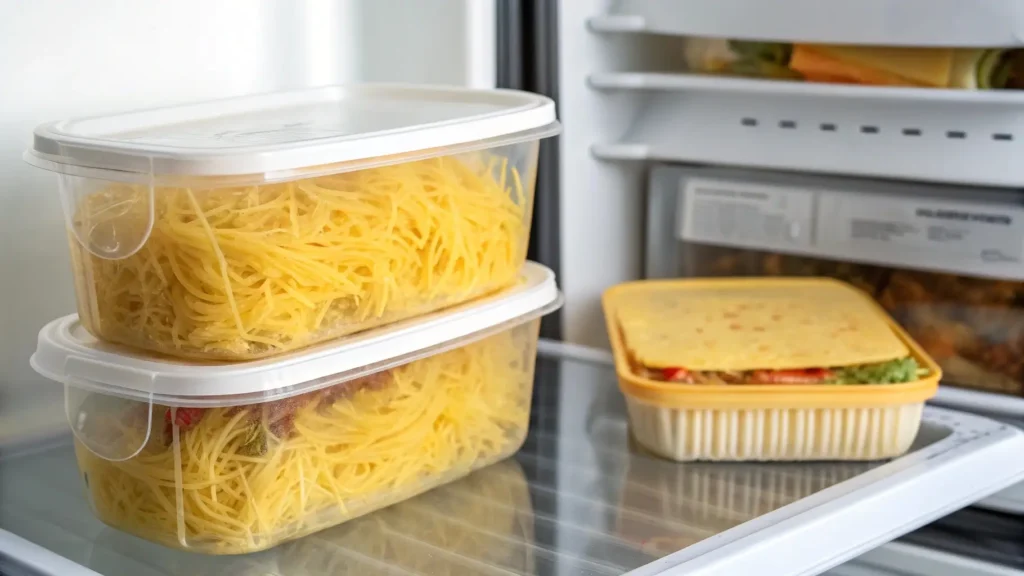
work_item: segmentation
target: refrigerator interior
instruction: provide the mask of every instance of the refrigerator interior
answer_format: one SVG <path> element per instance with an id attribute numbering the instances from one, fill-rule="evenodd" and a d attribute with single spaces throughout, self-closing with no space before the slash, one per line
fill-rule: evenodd
<path id="1" fill-rule="evenodd" d="M 165 6 L 97 0 L 84 7 L 42 0 L 30 4 L 6 2 L 1 27 L 9 48 L 0 59 L 0 73 L 20 89 L 5 91 L 0 166 L 4 184 L 0 292 L 9 296 L 0 313 L 0 453 L 31 463 L 36 474 L 0 465 L 14 475 L 0 485 L 4 527 L 19 526 L 46 547 L 0 531 L 0 550 L 19 549 L 27 574 L 117 573 L 265 574 L 278 567 L 279 552 L 299 573 L 356 567 L 367 573 L 391 571 L 350 528 L 296 543 L 262 558 L 181 557 L 98 525 L 68 481 L 78 482 L 63 445 L 62 390 L 32 373 L 27 363 L 39 326 L 74 309 L 61 209 L 49 175 L 32 171 L 19 158 L 34 125 L 54 118 L 354 80 L 430 82 L 524 88 L 556 96 L 565 133 L 543 149 L 531 256 L 555 268 L 568 301 L 558 322 L 544 324 L 545 336 L 598 347 L 607 345 L 598 297 L 605 286 L 645 276 L 648 162 L 689 162 L 961 183 L 989 189 L 1019 182 L 1011 161 L 1022 153 L 1014 98 L 999 95 L 939 96 L 884 89 L 871 95 L 857 89 L 767 85 L 763 82 L 689 77 L 681 63 L 679 34 L 791 38 L 813 29 L 831 41 L 857 29 L 855 40 L 904 38 L 910 44 L 1020 43 L 1023 10 L 1010 0 L 993 0 L 970 18 L 951 16 L 908 28 L 923 0 L 896 11 L 886 0 L 865 0 L 838 18 L 814 0 L 789 0 L 784 13 L 752 12 L 750 1 L 724 0 L 712 6 L 701 0 L 438 0 L 425 8 L 403 0 L 208 2 L 186 0 Z M 689 481 L 758 492 L 767 509 L 709 507 L 706 495 L 676 499 L 679 471 L 647 463 L 630 449 L 610 370 L 593 366 L 601 351 L 573 349 L 590 360 L 548 359 L 538 368 L 538 384 L 530 440 L 516 461 L 532 499 L 530 514 L 513 515 L 512 532 L 484 535 L 514 549 L 497 572 L 617 573 L 651 559 L 621 544 L 614 517 L 624 487 L 640 485 L 641 501 L 624 507 L 657 516 L 688 505 L 693 523 L 652 522 L 700 543 L 673 560 L 698 574 L 758 567 L 766 574 L 815 574 L 862 553 L 833 574 L 930 574 L 899 566 L 955 567 L 949 574 L 1005 575 L 1009 557 L 976 559 L 935 552 L 929 539 L 870 549 L 981 496 L 976 471 L 990 465 L 1003 485 L 1018 475 L 1009 455 L 1020 449 L 1018 437 L 987 421 L 932 411 L 917 453 L 858 479 L 855 474 L 817 485 L 814 473 L 793 485 L 815 488 L 794 498 L 773 470 L 733 470 L 726 475 L 694 467 Z M 414 533 L 388 534 L 417 553 L 411 558 L 454 573 L 496 572 L 472 554 L 453 555 L 414 527 Z M 831 539 L 842 549 L 807 547 L 808 538 L 828 524 L 854 531 Z M 755 552 L 788 544 L 809 550 L 797 560 Z M 850 139 L 828 144 L 824 125 L 854 126 Z M 445 519 L 458 535 L 476 531 L 477 516 Z M 928 11 L 960 15 L 955 0 L 929 0 Z M 937 493 L 944 482 L 958 487 L 937 499 L 912 498 L 923 485 Z M 659 467 L 664 480 L 628 478 L 646 466 Z M 430 517 L 429 500 L 410 504 L 414 518 Z M 56 435 L 56 443 L 25 446 L 21 439 Z M 55 497 L 22 498 L 28 488 L 49 490 Z M 792 29 L 793 13 L 819 24 Z M 923 453 L 946 464 L 936 469 L 919 461 Z M 523 67 L 502 66 L 502 49 L 515 46 L 506 56 Z M 938 136 L 921 140 L 902 132 L 909 129 Z M 580 493 L 582 476 L 599 497 Z M 948 124 L 953 117 L 971 117 L 973 125 Z M 935 163 L 942 157 L 961 157 L 962 163 Z M 353 556 L 344 546 L 366 546 Z M 459 502 L 476 498 L 454 491 Z M 377 526 L 372 516 L 357 526 Z M 935 454 L 951 449 L 948 462 Z M 51 503 L 61 514 L 47 516 Z"/>
<path id="2" fill-rule="evenodd" d="M 706 76 L 688 73 L 682 54 L 682 36 L 788 41 L 958 47 L 1020 46 L 1023 8 L 1017 3 L 995 1 L 968 8 L 958 2 L 889 2 L 874 0 L 841 6 L 797 0 L 775 3 L 632 0 L 608 1 L 560 2 L 560 104 L 567 129 L 562 139 L 560 266 L 568 303 L 563 313 L 566 340 L 600 347 L 607 346 L 597 311 L 601 292 L 607 285 L 649 276 L 676 276 L 697 265 L 687 257 L 715 251 L 750 251 L 750 245 L 714 246 L 715 242 L 684 248 L 677 233 L 676 188 L 663 190 L 661 199 L 648 194 L 651 163 L 674 163 L 696 168 L 714 166 L 757 170 L 757 181 L 805 177 L 816 188 L 834 189 L 833 174 L 848 182 L 871 178 L 868 188 L 880 193 L 905 192 L 937 196 L 941 202 L 981 203 L 1017 221 L 1022 205 L 1019 188 L 1024 176 L 1011 167 L 1022 152 L 1019 93 L 887 88 L 815 84 Z M 980 268 L 935 250 L 925 263 L 911 250 L 912 262 L 881 263 L 919 271 L 918 281 L 960 274 L 959 290 L 1019 284 L 1024 272 L 1017 257 L 996 254 Z M 1015 420 L 1024 412 L 1017 379 L 989 373 L 973 380 L 986 385 L 972 389 L 944 386 L 934 403 Z M 827 264 L 835 274 L 866 268 L 877 276 L 882 267 L 871 259 L 869 253 L 835 253 Z M 1024 507 L 1019 486 L 983 502 L 992 509 L 1019 513 Z M 789 247 L 782 261 L 806 262 L 816 251 Z M 1021 247 L 1017 226 L 1003 240 L 1014 255 Z M 1017 325 L 1015 304 L 991 314 L 1009 313 L 1006 323 Z M 762 257 L 779 253 L 775 246 L 761 249 Z M 921 20 L 924 12 L 944 17 Z M 739 256 L 745 267 L 754 257 Z M 981 363 L 993 366 L 991 353 Z"/>
<path id="3" fill-rule="evenodd" d="M 770 81 L 689 74 L 682 53 L 682 35 L 755 40 L 855 42 L 936 46 L 1020 46 L 1021 5 L 1008 1 L 991 1 L 978 8 L 953 1 L 896 3 L 877 0 L 827 8 L 807 0 L 790 0 L 769 5 L 741 1 L 717 2 L 645 0 L 559 2 L 559 96 L 566 131 L 562 138 L 560 265 L 568 302 L 563 314 L 565 337 L 577 344 L 606 345 L 597 308 L 600 291 L 609 284 L 642 277 L 646 169 L 648 161 L 667 161 L 993 187 L 1012 188 L 1024 180 L 1016 161 L 1023 151 L 1017 93 L 872 87 Z M 923 21 L 914 14 L 943 14 Z"/>

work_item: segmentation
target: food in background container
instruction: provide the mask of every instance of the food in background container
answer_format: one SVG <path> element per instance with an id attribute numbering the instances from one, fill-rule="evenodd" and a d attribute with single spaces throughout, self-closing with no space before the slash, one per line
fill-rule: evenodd
<path id="1" fill-rule="evenodd" d="M 687 262 L 693 261 L 690 276 L 771 276 L 775 277 L 804 276 L 831 277 L 851 284 L 863 291 L 873 295 L 888 280 L 889 269 L 879 266 L 786 254 L 705 245 L 687 244 Z"/>
<path id="2" fill-rule="evenodd" d="M 936 48 L 801 44 L 770 42 L 754 42 L 712 38 L 687 38 L 684 42 L 684 59 L 689 71 L 760 78 L 848 84 L 988 90 L 1024 90 L 1024 50 L 1011 48 Z"/>
<path id="3" fill-rule="evenodd" d="M 711 38 L 686 38 L 684 42 L 684 58 L 689 70 L 696 72 L 781 79 L 794 79 L 800 77 L 788 67 L 792 51 L 792 45 L 783 43 L 753 42 Z"/>
<path id="4" fill-rule="evenodd" d="M 504 288 L 514 281 L 526 255 L 539 140 L 558 131 L 551 100 L 523 92 L 370 86 L 316 89 L 50 124 L 37 128 L 34 148 L 25 155 L 30 163 L 59 173 L 74 268 L 79 315 L 85 327 L 99 338 L 174 356 L 195 359 L 245 360 L 268 356 L 445 307 Z"/>
<path id="5" fill-rule="evenodd" d="M 1024 304 L 1024 283 L 924 272 L 894 271 L 888 283 L 879 295 L 879 300 L 907 330 L 935 359 L 944 370 L 944 382 L 996 392 L 1024 394 L 1024 314 L 1021 309 Z"/>
<path id="6" fill-rule="evenodd" d="M 66 384 L 68 419 L 75 434 L 78 463 L 97 517 L 111 526 L 172 547 L 213 554 L 245 553 L 268 548 L 398 502 L 509 456 L 520 447 L 527 431 L 540 315 L 558 306 L 559 298 L 551 271 L 529 263 L 518 286 L 497 295 L 282 357 L 242 363 L 190 365 L 134 354 L 90 337 L 74 316 L 57 320 L 43 329 L 32 362 L 37 372 Z"/>
<path id="7" fill-rule="evenodd" d="M 725 279 L 648 281 L 623 284 L 606 291 L 603 301 L 621 389 L 626 396 L 632 431 L 641 445 L 662 456 L 679 460 L 868 460 L 898 456 L 908 449 L 918 430 L 924 401 L 936 392 L 941 370 L 868 296 L 844 283 L 829 279 Z"/>
<path id="8" fill-rule="evenodd" d="M 689 275 L 736 276 L 827 276 L 848 282 L 874 296 L 883 306 L 934 359 L 943 368 L 943 383 L 1000 393 L 1024 394 L 1024 282 L 917 271 L 799 256 L 692 244 L 686 260 L 694 262 Z"/>
<path id="9" fill-rule="evenodd" d="M 812 45 L 796 44 L 793 48 L 789 67 L 808 81 L 870 85 L 995 90 L 1003 89 L 1024 90 L 1024 50 L 1013 49 L 879 47 L 853 46 Z"/>

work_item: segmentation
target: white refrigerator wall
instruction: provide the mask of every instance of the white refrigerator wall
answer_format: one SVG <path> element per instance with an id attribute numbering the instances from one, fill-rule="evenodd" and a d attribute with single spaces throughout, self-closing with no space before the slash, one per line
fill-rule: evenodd
<path id="1" fill-rule="evenodd" d="M 0 79 L 0 265 L 0 444 L 60 429 L 63 424 L 61 387 L 36 375 L 27 364 L 39 328 L 49 320 L 74 311 L 73 290 L 61 208 L 56 193 L 56 177 L 23 164 L 21 154 L 30 143 L 33 126 L 48 120 L 277 90 L 362 80 L 420 82 L 494 86 L 494 0 L 436 0 L 428 8 L 407 0 L 178 0 L 173 2 L 33 0 L 0 0 Z"/>

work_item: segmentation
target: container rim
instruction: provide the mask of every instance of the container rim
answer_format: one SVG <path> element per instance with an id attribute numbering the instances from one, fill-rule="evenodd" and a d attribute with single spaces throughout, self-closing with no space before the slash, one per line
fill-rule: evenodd
<path id="1" fill-rule="evenodd" d="M 487 336 L 522 324 L 558 309 L 563 302 L 553 272 L 540 264 L 526 262 L 517 285 L 484 298 L 416 318 L 391 324 L 280 356 L 244 362 L 187 362 L 161 357 L 98 340 L 86 332 L 75 314 L 56 319 L 42 328 L 30 364 L 38 374 L 67 386 L 128 399 L 186 407 L 232 406 L 266 402 L 310 392 L 362 377 L 476 341 Z"/>
<path id="2" fill-rule="evenodd" d="M 35 129 L 32 147 L 22 157 L 33 166 L 60 173 L 88 176 L 79 172 L 98 170 L 94 177 L 120 181 L 125 180 L 218 177 L 235 177 L 250 181 L 259 175 L 264 180 L 294 179 L 324 173 L 341 172 L 553 136 L 560 131 L 553 99 L 541 95 L 509 89 L 480 90 L 457 87 L 367 83 L 268 93 L 199 103 L 45 123 Z M 444 112 L 415 119 L 417 105 L 425 108 L 447 106 Z M 404 122 L 392 118 L 395 107 L 408 107 L 408 119 Z M 350 116 L 341 120 L 328 118 L 330 112 Z"/>

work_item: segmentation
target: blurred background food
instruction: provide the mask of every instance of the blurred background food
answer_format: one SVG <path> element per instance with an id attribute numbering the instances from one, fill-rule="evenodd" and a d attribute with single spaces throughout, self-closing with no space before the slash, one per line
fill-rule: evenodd
<path id="1" fill-rule="evenodd" d="M 800 80 L 811 82 L 890 86 L 993 90 L 1024 90 L 1024 49 L 935 48 L 852 46 L 767 42 L 756 42 L 722 39 L 688 38 L 684 44 L 684 57 L 689 71 L 769 79 Z"/>
<path id="2" fill-rule="evenodd" d="M 718 247 L 693 245 L 688 260 L 696 263 L 692 275 L 729 276 L 826 276 L 846 281 L 872 295 L 943 367 L 945 383 L 1000 393 L 1024 394 L 1024 283 L 941 273 L 888 268 L 874 265 L 829 260 L 802 256 Z"/>

